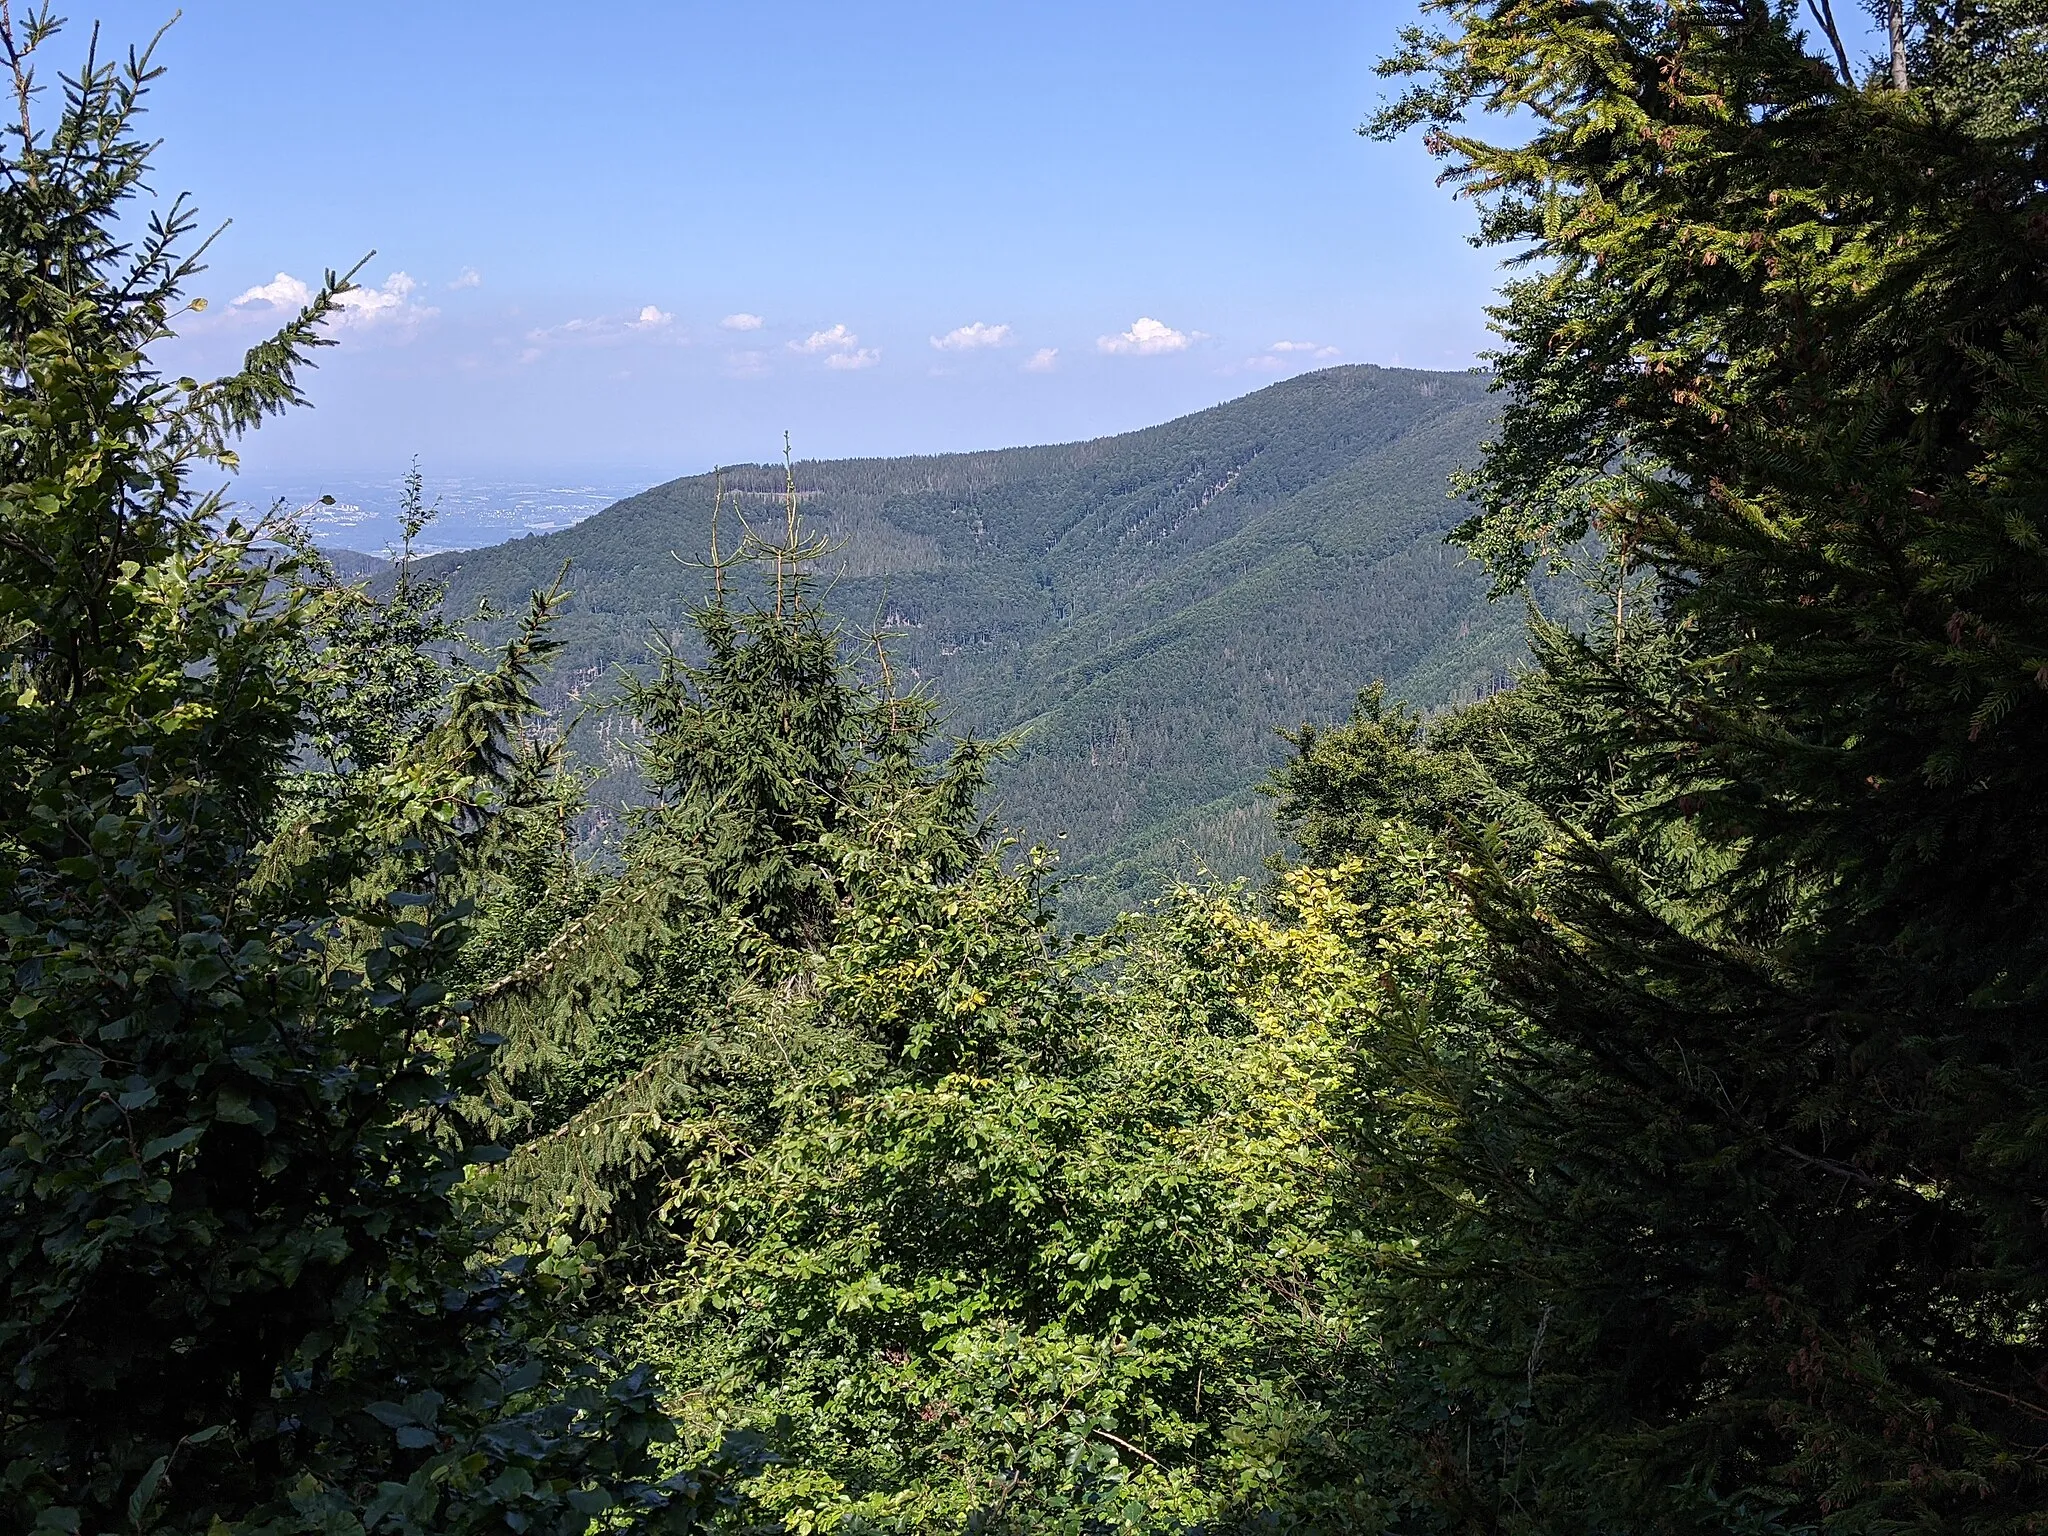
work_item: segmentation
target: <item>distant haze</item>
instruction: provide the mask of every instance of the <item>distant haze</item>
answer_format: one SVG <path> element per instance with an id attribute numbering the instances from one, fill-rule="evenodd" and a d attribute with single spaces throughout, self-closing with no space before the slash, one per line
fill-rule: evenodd
<path id="1" fill-rule="evenodd" d="M 444 475 L 423 473 L 422 499 L 436 513 L 414 548 L 419 555 L 470 550 L 525 536 L 560 531 L 668 476 L 651 471 L 642 474 L 567 470 L 555 473 Z M 232 488 L 239 505 L 261 511 L 280 503 L 294 511 L 320 547 L 382 556 L 394 550 L 401 536 L 398 513 L 406 482 L 403 474 L 364 475 L 310 470 L 273 479 L 242 478 Z"/>
<path id="2" fill-rule="evenodd" d="M 165 359 L 194 373 L 225 366 L 320 278 L 376 250 L 309 392 L 317 408 L 265 428 L 247 447 L 251 486 L 319 476 L 396 477 L 415 453 L 430 475 L 522 481 L 676 473 L 776 455 L 786 427 L 803 457 L 894 454 L 1074 440 L 1142 426 L 1332 362 L 1467 367 L 1485 343 L 1482 308 L 1497 276 L 1492 257 L 1465 245 L 1470 213 L 1433 184 L 1436 167 L 1417 144 L 1372 145 L 1354 132 L 1385 90 L 1371 68 L 1414 9 L 1406 0 L 1295 0 L 1253 7 L 1213 0 L 1051 0 L 1033 7 L 598 0 L 579 7 L 363 0 L 340 21 L 324 9 L 240 0 L 187 0 L 164 44 L 149 128 L 165 140 L 154 185 L 193 192 L 206 224 L 232 217 L 197 288 L 211 302 Z M 75 12 L 74 51 L 92 14 L 113 46 L 146 36 L 171 13 L 167 0 L 101 0 Z"/>

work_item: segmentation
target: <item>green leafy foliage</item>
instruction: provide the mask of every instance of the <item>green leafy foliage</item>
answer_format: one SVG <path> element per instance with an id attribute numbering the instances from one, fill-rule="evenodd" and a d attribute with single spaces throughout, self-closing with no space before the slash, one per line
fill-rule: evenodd
<path id="1" fill-rule="evenodd" d="M 1805 47 L 1791 7 L 1452 3 L 1388 67 L 1421 83 L 1379 120 L 1387 132 L 1418 122 L 1483 205 L 1486 232 L 1530 258 L 1497 314 L 1507 411 L 1472 487 L 1482 509 L 1461 535 L 1511 584 L 1538 562 L 1565 560 L 1610 589 L 1613 616 L 1581 633 L 1537 621 L 1534 674 L 1504 703 L 1423 729 L 1375 710 L 1303 748 L 1283 816 L 1341 847 L 1397 816 L 1436 826 L 1464 856 L 1498 1022 L 1464 1065 L 1434 1047 L 1380 1092 L 1389 1107 L 1411 1079 L 1451 1105 L 1440 1145 L 1401 1157 L 1382 1108 L 1360 1121 L 1392 1217 L 1420 1246 L 1388 1313 L 1390 1344 L 1430 1348 L 1441 1387 L 1475 1425 L 1475 1451 L 1414 1474 L 1444 1517 L 1533 1529 L 2038 1530 L 2042 1497 L 2044 1297 L 2040 877 L 2042 507 L 2039 108 L 2009 93 L 1975 113 L 1957 105 L 1992 76 L 2016 90 L 2038 60 L 2038 32 L 2007 31 L 1987 56 L 1953 31 L 1978 13 L 1918 13 L 1906 90 L 1889 66 L 1861 86 Z M 1520 112 L 1528 132 L 1496 144 L 1465 121 L 1477 108 Z M 1968 54 L 1990 74 L 1940 70 Z"/>
<path id="2" fill-rule="evenodd" d="M 607 1255 L 590 1325 L 621 1353 L 657 1362 L 689 1445 L 705 1451 L 743 1432 L 774 1451 L 734 1518 L 787 1528 L 1165 1530 L 1218 1522 L 1369 1520 L 1382 1506 L 1384 1452 L 1358 1427 L 1383 1411 L 1370 1311 L 1329 1177 L 1355 1033 L 1384 995 L 1375 971 L 1397 949 L 1423 968 L 1450 903 L 1441 860 L 1412 838 L 1375 873 L 1295 876 L 1278 921 L 1247 896 L 1185 893 L 1160 913 L 1079 948 L 1054 936 L 1044 865 L 983 833 L 973 805 L 988 747 L 964 742 L 942 763 L 930 749 L 931 703 L 890 689 L 883 639 L 862 671 L 787 567 L 781 605 L 699 610 L 703 662 L 665 656 L 652 681 L 634 687 L 649 781 L 663 790 L 581 918 L 550 946 L 549 976 L 586 978 L 557 993 L 515 983 L 481 1008 L 513 1044 L 491 1105 L 518 1137 L 509 1161 L 484 1181 L 558 1243 L 588 1243 Z M 805 539 L 792 506 L 781 556 L 786 568 Z"/>
<path id="3" fill-rule="evenodd" d="M 858 895 L 805 991 L 722 1041 L 726 1087 L 701 1093 L 699 1159 L 657 1211 L 666 1240 L 621 1294 L 605 1332 L 669 1369 L 686 1433 L 708 1444 L 742 1425 L 769 1438 L 782 1462 L 747 1484 L 751 1500 L 790 1529 L 1178 1530 L 1270 1522 L 1373 1529 L 1386 1511 L 1388 1447 L 1373 1429 L 1387 1409 L 1366 1264 L 1329 1172 L 1348 1112 L 1351 1048 L 1386 1004 L 1382 973 L 1395 956 L 1417 988 L 1438 979 L 1443 925 L 1468 936 L 1440 858 L 1413 837 L 1367 880 L 1361 863 L 1291 876 L 1277 918 L 1244 896 L 1185 893 L 1167 908 L 1078 951 L 1054 944 L 1034 872 L 987 863 L 943 886 L 912 869 Z"/>
<path id="4" fill-rule="evenodd" d="M 1495 677 L 1504 629 L 1443 578 L 1435 481 L 1490 416 L 1479 379 L 1342 369 L 1106 445 L 679 481 L 554 540 L 347 585 L 286 526 L 239 523 L 187 483 L 296 390 L 344 278 L 225 381 L 164 381 L 150 367 L 194 268 L 181 206 L 144 227 L 129 212 L 148 158 L 130 130 L 152 63 L 86 64 L 43 137 L 31 67 L 55 23 L 0 19 L 25 114 L 2 167 L 5 417 L 0 419 L 0 927 L 13 980 L 0 1026 L 0 1530 L 248 1533 L 677 1530 L 2041 1531 L 2048 1353 L 2043 756 L 2048 751 L 2039 19 L 2031 0 L 1898 10 L 1898 45 L 1859 81 L 1823 0 L 1812 46 L 1790 6 L 1441 0 L 1388 68 L 1418 82 L 1377 126 L 1422 126 L 1525 266 L 1497 313 L 1505 403 L 1460 538 L 1533 599 L 1525 676 L 1435 716 L 1367 687 L 1346 723 L 1297 730 L 1271 790 L 1303 857 L 1265 888 L 1185 888 L 1088 940 L 1059 933 L 1050 858 L 995 834 L 978 805 L 990 775 L 1077 812 L 1100 857 L 1135 860 L 1161 828 L 1247 831 L 1248 741 L 1376 670 L 1428 703 Z M 585 779 L 539 726 L 547 668 L 568 652 L 577 689 L 651 616 L 663 635 L 608 723 L 646 792 L 601 863 L 577 857 Z M 600 594 L 577 605 L 554 573 L 476 665 L 446 608 L 567 547 L 591 552 Z M 932 677 L 955 683 L 967 721 L 1038 721 L 1029 741 L 941 741 Z M 655 552 L 712 515 L 707 600 Z M 835 599 L 894 616 L 865 638 L 836 626 L 816 589 L 836 571 Z M 1301 636 L 1337 637 L 1314 680 L 1272 681 Z M 1362 598 L 1411 601 L 1404 639 L 1353 613 Z M 1466 116 L 1516 113 L 1527 134 L 1495 145 Z M 721 556 L 715 528 L 731 497 L 744 537 Z"/>
<path id="5" fill-rule="evenodd" d="M 613 1509 L 681 1529 L 718 1498 L 714 1474 L 663 1481 L 652 1448 L 670 1432 L 643 1374 L 609 1372 L 578 1355 L 557 1321 L 585 1278 L 575 1255 L 486 1254 L 489 1235 L 456 1189 L 479 1150 L 450 1134 L 449 1106 L 489 1064 L 451 992 L 464 910 L 506 825 L 553 598 L 542 597 L 495 665 L 461 675 L 435 706 L 410 599 L 372 611 L 363 595 L 307 579 L 284 527 L 236 522 L 188 482 L 202 466 L 231 466 L 236 437 L 299 398 L 294 378 L 347 283 L 331 276 L 304 311 L 225 379 L 164 381 L 150 367 L 196 268 L 182 204 L 143 222 L 133 210 L 149 158 L 134 119 L 156 69 L 147 52 L 111 64 L 89 53 L 44 132 L 34 68 L 59 29 L 43 11 L 0 21 L 19 108 L 0 167 L 0 389 L 0 877 L 10 990 L 0 1030 L 0 1365 L 0 1530 L 581 1531 Z M 365 633 L 400 663 L 382 697 L 405 702 L 374 740 L 334 709 L 334 668 L 360 665 Z M 300 772 L 322 733 L 348 744 L 319 783 Z"/>

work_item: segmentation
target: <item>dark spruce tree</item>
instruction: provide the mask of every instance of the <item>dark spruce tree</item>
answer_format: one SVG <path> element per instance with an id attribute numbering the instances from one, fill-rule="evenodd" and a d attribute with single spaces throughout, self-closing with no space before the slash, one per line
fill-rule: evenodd
<path id="1" fill-rule="evenodd" d="M 545 597 L 494 664 L 426 689 L 420 657 L 399 655 L 418 616 L 308 578 L 284 527 L 239 524 L 194 478 L 233 466 L 236 439 L 301 397 L 294 382 L 347 284 L 331 276 L 304 311 L 221 380 L 165 379 L 149 360 L 188 305 L 190 213 L 138 209 L 150 148 L 134 131 L 154 66 L 148 52 L 111 62 L 92 53 L 62 83 L 35 78 L 58 30 L 48 11 L 0 13 L 15 102 L 0 148 L 0 925 L 10 981 L 0 1034 L 0 1531 L 581 1531 L 608 1515 L 687 1526 L 707 1486 L 690 1478 L 659 1483 L 652 1447 L 668 1431 L 643 1377 L 596 1375 L 554 1325 L 555 1302 L 581 1283 L 571 1255 L 541 1265 L 494 1243 L 461 1190 L 475 1157 L 447 1112 L 490 1060 L 452 991 L 465 897 L 481 888 L 518 802 L 532 677 L 550 649 Z M 407 708 L 350 735 L 341 675 L 366 632 Z"/>
<path id="2" fill-rule="evenodd" d="M 582 916 L 481 997 L 480 1023 L 508 1043 L 490 1092 L 475 1106 L 483 1121 L 515 1143 L 499 1187 L 543 1231 L 605 1236 L 615 1277 L 635 1272 L 677 1183 L 704 1179 L 718 1160 L 702 1130 L 741 1097 L 772 1121 L 756 1016 L 812 990 L 819 961 L 852 916 L 871 916 L 876 892 L 907 881 L 934 904 L 987 859 L 977 799 L 995 743 L 959 741 L 947 755 L 935 751 L 936 703 L 922 692 L 898 692 L 882 635 L 867 640 L 874 677 L 864 676 L 841 628 L 811 593 L 812 567 L 829 547 L 804 530 L 792 480 L 777 540 L 747 532 L 736 552 L 720 555 L 713 521 L 714 596 L 694 614 L 690 636 L 661 640 L 652 674 L 622 678 L 622 702 L 638 726 L 641 776 L 653 802 L 635 813 L 617 875 L 601 881 Z M 899 1052 L 908 1039 L 876 1042 Z"/>
<path id="3" fill-rule="evenodd" d="M 1900 45 L 1864 78 L 1789 4 L 1443 0 L 1386 69 L 1416 82 L 1376 123 L 1387 134 L 1418 125 L 1483 208 L 1483 233 L 1525 261 L 1497 311 L 1505 418 L 1469 488 L 1481 508 L 1463 536 L 1511 585 L 1536 566 L 1570 565 L 1605 590 L 1604 619 L 1580 633 L 1537 621 L 1535 671 L 1508 700 L 1424 731 L 1369 707 L 1352 727 L 1303 742 L 1286 814 L 1335 846 L 1356 845 L 1376 817 L 1430 817 L 1463 847 L 1496 992 L 1517 1014 L 1479 1051 L 1386 1048 L 1365 1062 L 1364 1193 L 1382 1227 L 1405 1234 L 1387 1326 L 1444 1393 L 1411 1491 L 1430 1519 L 1469 1529 L 2039 1531 L 2048 1499 L 2048 602 L 2048 246 L 2037 8 L 1904 10 Z M 1404 1154 L 1396 1112 L 1426 1097 L 1449 1117 L 1427 1160 Z M 1494 143 L 1466 120 L 1483 109 L 1513 114 L 1527 131 Z"/>

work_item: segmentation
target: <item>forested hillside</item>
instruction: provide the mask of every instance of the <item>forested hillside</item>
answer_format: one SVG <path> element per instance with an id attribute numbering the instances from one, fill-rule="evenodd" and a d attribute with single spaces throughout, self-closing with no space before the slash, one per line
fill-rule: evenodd
<path id="1" fill-rule="evenodd" d="M 1496 686 L 1521 651 L 1519 603 L 1488 605 L 1486 575 L 1443 539 L 1461 513 L 1445 492 L 1450 472 L 1474 461 L 1493 412 L 1484 377 L 1355 366 L 1309 374 L 1156 428 L 1086 443 L 907 459 L 796 463 L 804 518 L 838 547 L 818 564 L 835 611 L 854 629 L 883 625 L 893 666 L 944 700 L 949 731 L 990 736 L 1024 730 L 1017 755 L 994 770 L 993 793 L 1005 822 L 1063 851 L 1070 913 L 1099 920 L 1161 885 L 1160 872 L 1252 873 L 1277 846 L 1268 808 L 1252 791 L 1286 751 L 1276 731 L 1346 710 L 1362 679 L 1385 677 L 1405 696 L 1432 706 Z M 707 558 L 718 479 L 702 475 L 657 486 L 562 532 L 422 563 L 464 610 L 486 597 L 508 612 L 569 562 L 562 676 L 579 690 L 603 689 L 612 668 L 649 664 L 653 631 L 675 632 L 710 587 Z M 727 550 L 738 540 L 737 515 L 780 522 L 781 464 L 725 470 Z"/>
<path id="2" fill-rule="evenodd" d="M 1195 880 L 1096 933 L 1060 929 L 1045 866 L 986 825 L 993 743 L 945 739 L 930 681 L 1048 724 L 1016 782 L 1059 793 L 1095 719 L 1133 718 L 1142 687 L 1198 700 L 1217 661 L 1241 715 L 1147 715 L 1190 755 L 1262 733 L 1281 651 L 1436 579 L 1432 487 L 1486 417 L 1478 381 L 1343 370 L 1106 446 L 1026 451 L 1000 516 L 964 460 L 882 465 L 735 474 L 749 528 L 693 603 L 669 586 L 673 524 L 713 545 L 701 485 L 668 489 L 595 523 L 580 613 L 553 578 L 563 541 L 353 581 L 280 516 L 245 525 L 212 492 L 246 435 L 293 406 L 349 286 L 337 273 L 224 377 L 162 376 L 150 360 L 190 309 L 194 218 L 148 198 L 150 54 L 85 57 L 61 94 L 38 90 L 60 23 L 0 4 L 16 116 L 0 132 L 0 839 L 0 1536 L 864 1536 L 1253 1536 L 2041 1536 L 2048 1503 L 2048 158 L 2048 13 L 2037 0 L 1897 11 L 1889 56 L 1864 73 L 1784 8 L 1439 0 L 1382 71 L 1407 82 L 1373 129 L 1426 142 L 1482 200 L 1485 237 L 1530 256 L 1495 308 L 1499 409 L 1452 535 L 1509 592 L 1545 571 L 1577 598 L 1532 617 L 1509 685 L 1424 715 L 1363 674 L 1349 710 L 1297 733 L 1269 785 L 1297 854 L 1259 888 Z M 628 745 L 645 793 L 590 855 L 557 700 L 580 691 L 598 741 Z M 1487 643 L 1445 604 L 1435 646 L 1374 638 L 1384 669 L 1454 697 Z M 646 617 L 604 605 L 606 569 L 657 594 L 674 641 L 606 697 L 593 688 Z M 471 625 L 455 581 L 548 554 L 511 617 Z M 893 662 L 863 639 L 852 598 L 908 622 Z M 1374 423 L 1364 450 L 1285 426 L 1320 412 Z M 978 607 L 932 598 L 956 573 L 982 581 Z"/>

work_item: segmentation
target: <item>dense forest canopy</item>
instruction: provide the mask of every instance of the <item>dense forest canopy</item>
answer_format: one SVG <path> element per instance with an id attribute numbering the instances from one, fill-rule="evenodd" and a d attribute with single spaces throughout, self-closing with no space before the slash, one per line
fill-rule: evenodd
<path id="1" fill-rule="evenodd" d="M 1372 131 L 1420 129 L 1518 268 L 1496 308 L 1498 427 L 1459 481 L 1471 514 L 1458 533 L 1511 605 L 1540 578 L 1577 600 L 1528 610 L 1528 664 L 1507 688 L 1427 714 L 1365 677 L 1348 720 L 1298 729 L 1269 789 L 1299 856 L 1261 887 L 1194 885 L 1078 938 L 1052 922 L 1052 862 L 993 829 L 984 791 L 1014 740 L 942 739 L 943 702 L 904 666 L 901 637 L 833 616 L 830 551 L 788 466 L 692 557 L 708 577 L 610 707 L 649 792 L 593 860 L 573 835 L 591 783 L 543 702 L 579 573 L 550 568 L 502 626 L 464 627 L 446 568 L 409 557 L 381 584 L 344 581 L 291 523 L 201 491 L 266 417 L 291 408 L 346 277 L 220 380 L 157 372 L 198 264 L 188 210 L 144 203 L 150 51 L 108 61 L 39 13 L 0 16 L 19 112 L 1 131 L 0 922 L 12 981 L 0 1022 L 0 1532 L 183 1534 L 668 1531 L 2041 1532 L 2048 1503 L 2048 631 L 2048 284 L 2040 0 L 1888 8 L 1883 55 L 1860 67 L 1826 4 L 1434 0 L 1384 72 L 1407 83 Z"/>

